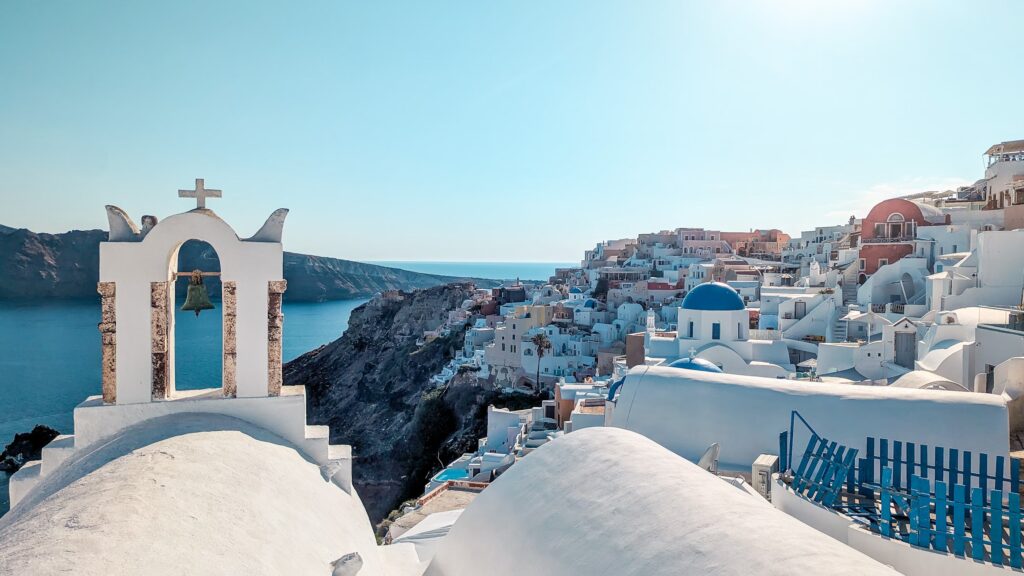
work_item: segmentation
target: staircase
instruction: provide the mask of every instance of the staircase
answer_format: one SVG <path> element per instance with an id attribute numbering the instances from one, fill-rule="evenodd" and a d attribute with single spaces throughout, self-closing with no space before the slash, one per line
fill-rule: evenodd
<path id="1" fill-rule="evenodd" d="M 855 263 L 851 263 L 843 272 L 842 279 L 842 298 L 843 304 L 850 304 L 856 302 L 859 285 L 857 282 L 859 275 L 859 270 Z"/>
<path id="2" fill-rule="evenodd" d="M 833 312 L 830 320 L 829 331 L 827 338 L 827 342 L 831 343 L 838 342 L 845 342 L 848 337 L 848 322 L 842 319 L 848 312 L 848 307 L 844 305 L 842 306 L 837 306 Z"/>

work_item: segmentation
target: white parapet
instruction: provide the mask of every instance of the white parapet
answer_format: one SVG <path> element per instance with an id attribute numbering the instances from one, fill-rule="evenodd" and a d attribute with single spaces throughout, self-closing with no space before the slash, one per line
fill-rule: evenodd
<path id="1" fill-rule="evenodd" d="M 322 467 L 324 476 L 347 492 L 351 492 L 351 446 L 330 446 L 327 426 L 310 426 L 306 424 L 306 400 L 304 386 L 284 386 L 280 396 L 237 398 L 223 397 L 221 389 L 178 391 L 171 400 L 132 404 L 105 404 L 100 396 L 91 396 L 74 409 L 74 436 L 62 435 L 43 448 L 41 461 L 29 462 L 10 479 L 10 493 L 12 509 L 44 477 L 50 475 L 77 452 L 88 449 L 130 427 L 155 418 L 190 413 L 214 413 L 234 417 L 264 429 L 289 442 L 306 458 Z"/>

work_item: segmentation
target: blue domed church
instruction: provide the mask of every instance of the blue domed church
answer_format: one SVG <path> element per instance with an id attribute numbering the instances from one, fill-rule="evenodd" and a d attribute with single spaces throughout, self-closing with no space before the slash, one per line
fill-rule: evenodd
<path id="1" fill-rule="evenodd" d="M 739 293 L 727 284 L 718 282 L 699 284 L 687 294 L 678 310 L 676 337 L 649 335 L 645 338 L 647 358 L 664 358 L 663 364 L 689 370 L 707 370 L 710 364 L 724 372 L 773 377 L 783 377 L 796 369 L 790 362 L 788 346 L 781 340 L 750 340 L 749 314 Z"/>

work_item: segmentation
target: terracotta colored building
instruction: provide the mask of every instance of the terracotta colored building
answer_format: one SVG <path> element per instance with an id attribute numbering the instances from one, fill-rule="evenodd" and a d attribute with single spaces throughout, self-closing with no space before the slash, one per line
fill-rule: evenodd
<path id="1" fill-rule="evenodd" d="M 874 206 L 863 221 L 860 254 L 860 266 L 862 275 L 871 275 L 881 267 L 914 253 L 917 243 L 917 228 L 924 226 L 940 225 L 949 223 L 949 218 L 935 207 L 898 198 L 883 201 Z"/>

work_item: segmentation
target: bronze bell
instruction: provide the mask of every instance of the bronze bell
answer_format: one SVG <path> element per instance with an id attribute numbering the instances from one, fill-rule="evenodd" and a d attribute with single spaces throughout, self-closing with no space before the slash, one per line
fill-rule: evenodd
<path id="1" fill-rule="evenodd" d="M 214 309 L 214 306 L 209 297 L 206 287 L 203 282 L 202 273 L 198 270 L 193 270 L 187 292 L 186 300 L 181 308 L 182 311 L 193 310 L 197 318 L 202 310 Z"/>

